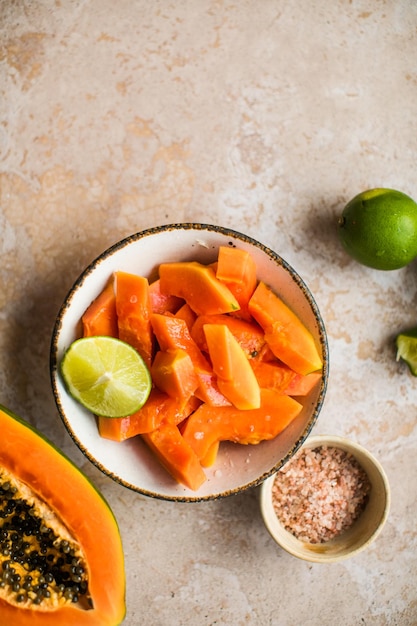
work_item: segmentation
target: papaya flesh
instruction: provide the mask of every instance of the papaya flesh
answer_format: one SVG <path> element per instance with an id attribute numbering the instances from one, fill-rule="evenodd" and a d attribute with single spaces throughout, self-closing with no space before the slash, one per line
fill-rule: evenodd
<path id="1" fill-rule="evenodd" d="M 249 358 L 251 358 L 259 353 L 265 345 L 264 332 L 260 326 L 252 320 L 251 322 L 228 315 L 201 315 L 196 318 L 191 328 L 191 335 L 198 346 L 203 352 L 207 352 L 208 348 L 204 330 L 204 324 L 224 324 L 234 336 Z"/>
<path id="2" fill-rule="evenodd" d="M 152 311 L 148 280 L 146 278 L 125 272 L 119 271 L 115 273 L 116 282 L 116 306 L 119 334 L 119 338 L 124 341 L 131 344 L 139 353 L 149 367 L 153 356 L 154 344 L 150 320 Z"/>
<path id="3" fill-rule="evenodd" d="M 205 324 L 204 329 L 214 373 L 217 375 L 217 381 L 219 389 L 232 404 L 238 408 L 244 410 L 259 408 L 260 404 L 260 388 L 254 372 L 244 351 L 226 325 L 220 324 Z"/>
<path id="4" fill-rule="evenodd" d="M 259 283 L 249 302 L 248 307 L 251 314 L 265 331 L 265 339 L 275 356 L 297 372 L 303 375 L 322 369 L 322 361 L 312 335 L 292 310 L 263 282 Z"/>
<path id="5" fill-rule="evenodd" d="M 0 527 L 2 531 L 0 538 L 0 623 L 15 626 L 117 626 L 123 621 L 125 614 L 125 576 L 123 548 L 116 520 L 107 503 L 89 480 L 67 457 L 30 425 L 0 406 L 0 428 L 2 435 L 0 442 Z"/>
<path id="6" fill-rule="evenodd" d="M 149 433 L 143 434 L 142 437 L 146 443 L 169 473 L 178 481 L 194 491 L 198 490 L 207 479 L 203 469 L 193 449 L 182 436 L 177 426 L 168 422 L 163 424 L 157 429 Z"/>
<path id="7" fill-rule="evenodd" d="M 242 444 L 257 444 L 261 441 L 274 438 L 292 422 L 302 410 L 302 405 L 292 398 L 270 389 L 261 389 L 261 408 L 242 411 L 234 407 L 212 407 L 203 403 L 188 419 L 182 431 L 182 436 L 194 450 L 200 461 L 206 459 L 216 441 L 230 441 Z"/>
<path id="8" fill-rule="evenodd" d="M 226 313 L 240 309 L 238 302 L 226 285 L 216 278 L 216 274 L 212 267 L 195 262 L 161 263 L 159 270 L 161 292 L 170 294 L 184 299 L 196 314 L 213 314 Z"/>
<path id="9" fill-rule="evenodd" d="M 91 336 L 104 335 L 118 338 L 118 325 L 116 307 L 116 302 L 114 288 L 114 281 L 112 276 L 103 290 L 87 309 L 82 317 L 83 336 Z"/>
<path id="10" fill-rule="evenodd" d="M 250 320 L 251 316 L 248 310 L 248 303 L 257 285 L 257 269 L 256 264 L 251 254 L 244 250 L 232 247 L 220 246 L 218 254 L 218 262 L 216 268 L 216 276 L 220 281 L 224 282 L 239 303 L 239 310 L 232 314 L 245 319 Z"/>

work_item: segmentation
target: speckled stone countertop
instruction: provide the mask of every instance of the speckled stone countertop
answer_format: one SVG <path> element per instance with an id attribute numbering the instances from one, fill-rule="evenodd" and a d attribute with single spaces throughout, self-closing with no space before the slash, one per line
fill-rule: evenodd
<path id="1" fill-rule="evenodd" d="M 417 324 L 417 264 L 387 274 L 362 267 L 347 258 L 337 239 L 335 223 L 346 201 L 366 188 L 386 185 L 416 196 L 417 124 L 417 4 L 409 0 L 299 0 L 177 0 L 19 0 L 0 3 L 0 255 L 0 402 L 37 426 L 82 467 L 107 497 L 119 521 L 125 549 L 127 574 L 127 626 L 227 625 L 282 626 L 411 626 L 417 624 L 417 382 L 395 358 L 394 336 L 402 329 Z M 384 531 L 371 547 L 353 559 L 327 566 L 308 564 L 291 557 L 276 546 L 262 524 L 255 489 L 225 500 L 187 504 L 150 499 L 129 491 L 102 475 L 76 448 L 58 417 L 49 382 L 49 345 L 54 318 L 67 291 L 86 264 L 117 240 L 150 226 L 181 221 L 199 221 L 223 225 L 247 233 L 277 251 L 297 269 L 312 290 L 327 327 L 331 359 L 328 393 L 314 432 L 346 435 L 368 448 L 383 464 L 392 487 L 392 509 Z"/>

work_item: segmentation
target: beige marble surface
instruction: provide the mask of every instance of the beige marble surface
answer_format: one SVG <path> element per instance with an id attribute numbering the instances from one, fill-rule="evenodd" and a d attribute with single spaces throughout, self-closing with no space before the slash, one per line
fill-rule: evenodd
<path id="1" fill-rule="evenodd" d="M 99 486 L 117 514 L 125 547 L 127 575 L 127 626 L 227 625 L 282 626 L 411 626 L 417 624 L 417 418 L 417 382 L 395 358 L 393 338 L 400 329 L 416 324 L 417 264 L 387 274 L 363 268 L 346 257 L 337 240 L 335 223 L 344 203 L 365 187 L 392 186 L 416 197 L 417 123 L 417 4 L 411 0 L 241 0 L 39 0 L 0 0 L 0 282 L 0 402 L 35 424 L 73 458 Z M 50 334 L 59 305 L 83 267 L 111 243 L 145 227 L 184 220 L 216 223 L 246 232 L 276 250 L 296 268 L 313 291 L 328 330 L 331 361 L 328 394 L 315 431 L 347 435 L 372 451 L 385 467 L 392 487 L 392 510 L 383 534 L 366 552 L 340 564 L 325 566 L 304 563 L 287 555 L 274 544 L 262 525 L 255 490 L 221 501 L 185 505 L 144 498 L 117 485 L 97 471 L 74 446 L 59 419 L 50 389 L 48 365 Z"/>

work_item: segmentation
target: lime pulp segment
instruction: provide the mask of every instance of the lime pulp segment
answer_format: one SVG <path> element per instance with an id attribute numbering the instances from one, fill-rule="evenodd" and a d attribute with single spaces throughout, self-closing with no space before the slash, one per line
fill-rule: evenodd
<path id="1" fill-rule="evenodd" d="M 417 376 L 417 332 L 415 335 L 412 333 L 404 333 L 398 335 L 396 339 L 397 355 L 397 361 L 403 359 L 407 364 L 409 368 L 411 373 L 415 376 Z"/>
<path id="2" fill-rule="evenodd" d="M 79 339 L 73 342 L 64 355 L 61 365 L 61 373 L 69 393 L 87 409 L 97 415 L 105 417 L 122 417 L 133 414 L 141 408 L 148 398 L 152 384 L 150 373 L 139 353 L 130 345 L 118 339 L 104 336 L 96 337 L 92 336 Z"/>

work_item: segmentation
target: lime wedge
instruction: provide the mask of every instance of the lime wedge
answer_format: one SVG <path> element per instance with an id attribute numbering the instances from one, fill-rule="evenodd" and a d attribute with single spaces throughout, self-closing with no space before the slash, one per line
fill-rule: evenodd
<path id="1" fill-rule="evenodd" d="M 397 361 L 403 359 L 407 364 L 411 373 L 415 376 L 417 376 L 417 328 L 399 334 L 396 338 L 397 356 Z"/>
<path id="2" fill-rule="evenodd" d="M 61 363 L 61 373 L 69 393 L 87 409 L 97 415 L 105 417 L 123 417 L 134 413 L 142 407 L 148 398 L 152 384 L 150 373 L 142 358 L 134 348 L 121 340 L 105 336 L 92 336 L 79 339 L 72 343 L 65 353 Z"/>

